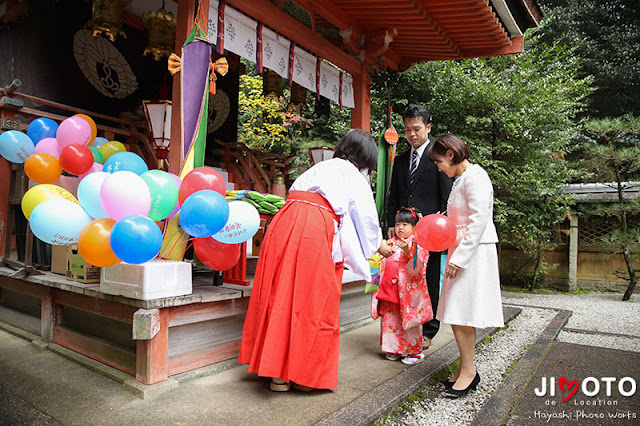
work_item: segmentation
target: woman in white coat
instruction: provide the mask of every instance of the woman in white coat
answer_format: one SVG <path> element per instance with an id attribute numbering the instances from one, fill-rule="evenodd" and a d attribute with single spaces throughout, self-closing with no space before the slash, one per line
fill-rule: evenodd
<path id="1" fill-rule="evenodd" d="M 475 390 L 481 379 L 474 366 L 474 357 L 476 328 L 499 327 L 504 326 L 501 299 L 496 245 L 498 239 L 493 220 L 493 188 L 489 176 L 481 166 L 468 162 L 469 149 L 466 143 L 453 135 L 447 134 L 438 138 L 428 151 L 428 158 L 437 165 L 439 170 L 451 177 L 457 176 L 448 199 L 447 214 L 456 224 L 458 232 L 456 243 L 449 251 L 438 309 L 437 319 L 442 322 L 451 324 L 460 353 L 460 366 L 451 379 L 441 383 L 446 387 L 445 396 L 455 398 L 465 395 L 471 390 Z"/>

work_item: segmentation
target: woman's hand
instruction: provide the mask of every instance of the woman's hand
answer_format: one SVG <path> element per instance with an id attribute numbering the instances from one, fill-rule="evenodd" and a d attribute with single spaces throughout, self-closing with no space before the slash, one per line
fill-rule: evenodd
<path id="1" fill-rule="evenodd" d="M 458 274 L 461 270 L 461 268 L 460 267 L 456 265 L 448 262 L 445 271 L 445 276 L 449 278 L 450 279 L 454 279 Z"/>
<path id="2" fill-rule="evenodd" d="M 383 257 L 387 258 L 391 256 L 394 252 L 395 250 L 391 247 L 384 241 L 383 241 L 380 246 L 378 250 L 378 251 Z"/>

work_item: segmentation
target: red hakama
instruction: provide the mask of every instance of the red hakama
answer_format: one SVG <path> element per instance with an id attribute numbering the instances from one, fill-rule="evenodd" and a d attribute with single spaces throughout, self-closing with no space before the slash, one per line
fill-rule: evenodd
<path id="1" fill-rule="evenodd" d="M 334 219 L 339 220 L 328 201 L 319 194 L 301 191 L 292 191 L 283 207 L 269 226 L 262 245 L 243 331 L 239 362 L 249 364 L 249 371 L 265 377 L 279 378 L 317 389 L 336 389 L 339 353 L 340 322 L 339 317 L 339 304 L 341 295 L 343 264 L 334 264 L 332 257 L 332 245 L 335 232 Z"/>

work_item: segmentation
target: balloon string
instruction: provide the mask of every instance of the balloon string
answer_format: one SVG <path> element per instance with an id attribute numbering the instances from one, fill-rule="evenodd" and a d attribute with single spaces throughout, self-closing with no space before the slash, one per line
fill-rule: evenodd
<path id="1" fill-rule="evenodd" d="M 158 256 L 161 257 L 167 255 L 169 255 L 177 246 L 178 245 L 183 243 L 188 242 L 188 240 L 184 241 L 180 241 L 180 230 L 177 228 L 170 237 L 166 240 L 166 245 L 171 244 L 171 242 L 175 240 L 175 241 L 172 246 L 162 251 Z M 165 231 L 166 233 L 166 229 L 165 227 Z M 186 248 L 185 251 L 186 253 Z"/>

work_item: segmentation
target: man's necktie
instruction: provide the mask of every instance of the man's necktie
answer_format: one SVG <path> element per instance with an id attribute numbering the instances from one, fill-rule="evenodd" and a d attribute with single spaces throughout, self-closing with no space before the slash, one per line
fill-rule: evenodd
<path id="1" fill-rule="evenodd" d="M 414 150 L 412 157 L 410 171 L 410 184 L 413 184 L 418 165 L 418 156 L 417 151 Z"/>

